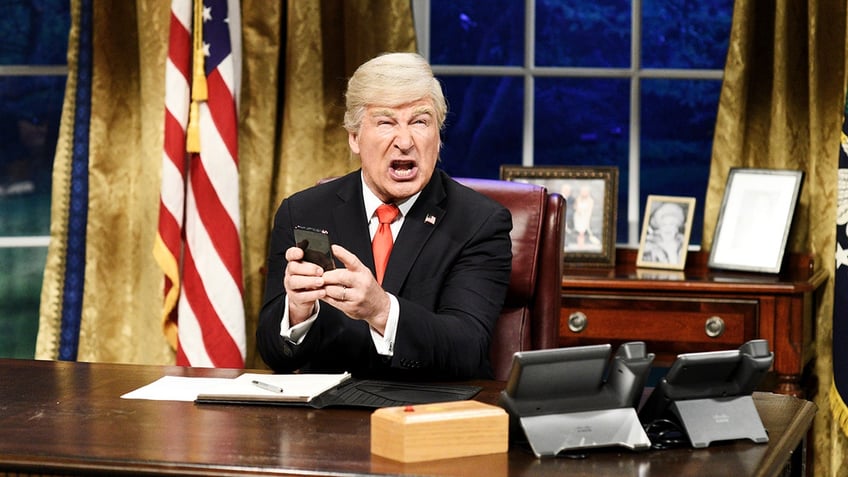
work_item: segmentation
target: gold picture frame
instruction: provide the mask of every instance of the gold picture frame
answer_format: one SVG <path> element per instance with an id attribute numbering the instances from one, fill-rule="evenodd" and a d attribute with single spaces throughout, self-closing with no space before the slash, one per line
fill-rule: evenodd
<path id="1" fill-rule="evenodd" d="M 676 270 L 684 270 L 696 202 L 694 197 L 685 197 L 654 195 L 649 195 L 646 202 L 645 211 L 636 263 L 637 267 L 658 268 Z"/>
<path id="2" fill-rule="evenodd" d="M 613 166 L 526 166 L 504 165 L 500 167 L 500 176 L 502 180 L 530 183 L 544 186 L 552 193 L 559 193 L 565 197 L 565 229 L 563 243 L 564 256 L 563 260 L 566 267 L 612 267 L 615 263 L 616 226 L 618 195 L 618 168 Z"/>

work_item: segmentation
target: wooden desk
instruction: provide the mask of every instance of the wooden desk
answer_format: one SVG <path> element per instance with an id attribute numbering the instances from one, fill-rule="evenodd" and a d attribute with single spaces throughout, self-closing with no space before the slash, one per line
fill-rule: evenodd
<path id="1" fill-rule="evenodd" d="M 0 360 L 0 472 L 52 474 L 216 475 L 389 475 L 408 474 L 450 476 L 642 475 L 716 475 L 716 469 L 731 469 L 735 476 L 778 474 L 810 427 L 816 407 L 808 401 L 774 394 L 755 393 L 755 403 L 771 439 L 767 445 L 742 440 L 698 450 L 688 448 L 637 453 L 621 449 L 596 450 L 581 460 L 563 458 L 537 459 L 525 448 L 512 448 L 508 454 L 451 459 L 406 465 L 370 454 L 370 411 L 349 409 L 314 410 L 294 407 L 199 405 L 186 402 L 123 400 L 119 396 L 166 375 L 221 377 L 235 377 L 240 371 L 167 367 L 14 360 Z M 479 382 L 486 388 L 477 398 L 494 404 L 503 383 Z"/>
<path id="2" fill-rule="evenodd" d="M 814 314 L 817 293 L 827 277 L 824 271 L 814 272 L 812 256 L 788 254 L 781 275 L 712 270 L 707 267 L 708 253 L 689 252 L 685 271 L 636 268 L 636 249 L 619 249 L 613 269 L 566 269 L 564 275 L 559 340 L 561 347 L 610 342 L 615 346 L 625 341 L 645 341 L 649 351 L 656 354 L 655 366 L 669 365 L 679 353 L 739 348 L 745 341 L 757 338 L 766 339 L 775 355 L 773 369 L 777 381 L 772 389 L 776 392 L 801 397 L 805 395 L 800 382 L 805 367 L 814 356 L 815 319 Z"/>

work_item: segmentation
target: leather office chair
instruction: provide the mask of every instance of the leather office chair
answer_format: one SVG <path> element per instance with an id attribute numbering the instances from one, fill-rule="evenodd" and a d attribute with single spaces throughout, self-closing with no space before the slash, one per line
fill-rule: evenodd
<path id="1" fill-rule="evenodd" d="M 503 309 L 496 327 L 490 351 L 490 357 L 496 379 L 507 380 L 511 367 L 513 354 L 518 351 L 553 348 L 557 346 L 561 296 L 564 220 L 564 197 L 555 193 L 550 193 L 542 186 L 516 182 L 483 179 L 457 178 L 458 181 L 500 203 L 511 211 L 513 226 L 511 234 L 513 259 L 510 283 Z"/>
<path id="2" fill-rule="evenodd" d="M 513 354 L 518 351 L 557 348 L 560 310 L 563 254 L 564 214 L 565 199 L 560 194 L 550 193 L 542 186 L 524 183 L 498 180 L 467 178 L 456 178 L 457 181 L 495 200 L 511 211 L 513 226 L 510 236 L 512 243 L 512 267 L 510 283 L 504 305 L 496 327 L 490 349 L 490 358 L 496 380 L 507 380 L 511 368 Z M 322 183 L 336 178 L 326 177 L 317 182 Z"/>

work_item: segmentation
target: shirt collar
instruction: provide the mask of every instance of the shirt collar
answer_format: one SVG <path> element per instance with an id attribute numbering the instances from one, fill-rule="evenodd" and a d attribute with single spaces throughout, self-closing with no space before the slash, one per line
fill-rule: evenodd
<path id="1" fill-rule="evenodd" d="M 365 182 L 361 171 L 360 176 L 362 184 L 363 197 L 366 215 L 369 221 L 375 216 L 376 209 L 383 203 L 370 189 Z M 420 195 L 421 191 L 417 192 L 417 193 L 401 202 L 395 203 L 399 208 L 401 217 L 405 217 L 414 204 L 417 199 Z"/>

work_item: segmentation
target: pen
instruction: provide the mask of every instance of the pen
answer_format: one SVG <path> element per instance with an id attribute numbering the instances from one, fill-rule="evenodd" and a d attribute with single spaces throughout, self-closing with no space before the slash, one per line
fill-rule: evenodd
<path id="1" fill-rule="evenodd" d="M 256 380 L 252 380 L 252 384 L 264 390 L 277 393 L 282 393 L 285 391 L 280 387 L 263 382 Z"/>

